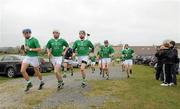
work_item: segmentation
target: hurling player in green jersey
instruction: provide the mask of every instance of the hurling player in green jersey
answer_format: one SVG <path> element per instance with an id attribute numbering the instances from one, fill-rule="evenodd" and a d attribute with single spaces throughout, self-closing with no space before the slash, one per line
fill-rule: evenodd
<path id="1" fill-rule="evenodd" d="M 105 73 L 107 76 L 106 80 L 107 79 L 108 81 L 109 77 L 109 63 L 111 62 L 111 58 L 113 57 L 115 51 L 114 50 L 112 46 L 110 46 L 108 40 L 105 40 L 104 42 L 104 46 L 100 48 L 102 49 L 99 51 L 101 51 L 102 59 L 102 70 L 103 76 L 102 74 L 103 78 Z"/>
<path id="2" fill-rule="evenodd" d="M 61 71 L 60 73 L 61 66 L 63 62 L 62 63 L 63 59 L 63 56 L 67 50 L 68 46 L 69 46 L 67 42 L 68 41 L 63 40 L 65 39 L 59 38 L 60 36 L 60 32 L 58 30 L 54 30 L 53 33 L 53 38 L 49 40 L 46 46 L 47 50 L 48 56 L 50 59 L 54 67 L 54 72 L 56 75 L 56 76 L 58 83 L 58 89 L 64 88 L 63 87 L 64 83 L 62 78 Z M 65 52 L 64 50 L 65 47 Z"/>
<path id="3" fill-rule="evenodd" d="M 125 61 L 124 60 L 125 70 L 127 74 L 128 79 L 130 76 L 131 73 L 132 75 L 132 70 L 133 60 L 134 50 L 127 45 L 129 44 L 125 44 L 124 49 L 122 51 L 122 55 Z"/>
<path id="4" fill-rule="evenodd" d="M 41 90 L 43 87 L 44 83 L 42 79 L 42 76 L 39 70 L 39 65 L 38 52 L 42 50 L 41 49 L 39 43 L 37 39 L 31 36 L 31 30 L 29 29 L 24 29 L 22 32 L 25 39 L 25 45 L 24 50 L 26 54 L 26 55 L 22 63 L 21 68 L 21 72 L 24 78 L 27 82 L 27 85 L 25 90 L 26 92 L 30 90 L 29 89 L 33 86 L 29 77 L 28 73 L 26 71 L 29 66 L 30 65 L 34 67 L 35 74 L 35 76 L 36 74 L 40 81 L 40 84 L 38 89 Z"/>
<path id="5" fill-rule="evenodd" d="M 80 71 L 82 75 L 82 80 L 83 78 L 81 86 L 84 87 L 87 85 L 86 82 L 86 77 L 85 68 L 89 60 L 89 53 L 92 52 L 93 54 L 94 50 L 94 47 L 90 40 L 85 39 L 86 33 L 85 31 L 81 31 L 80 30 L 79 35 L 80 40 L 76 40 L 73 45 L 73 53 L 74 51 L 73 55 L 74 57 L 77 53 L 78 59 L 78 61 L 81 66 L 80 69 Z"/>

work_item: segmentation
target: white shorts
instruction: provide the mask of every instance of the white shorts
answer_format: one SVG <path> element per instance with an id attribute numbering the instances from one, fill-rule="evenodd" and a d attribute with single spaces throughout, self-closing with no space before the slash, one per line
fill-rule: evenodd
<path id="1" fill-rule="evenodd" d="M 83 61 L 88 62 L 89 58 L 88 56 L 79 56 L 78 59 L 78 63 L 81 64 L 82 62 Z"/>
<path id="2" fill-rule="evenodd" d="M 26 56 L 23 61 L 22 63 L 25 63 L 30 65 L 34 67 L 38 67 L 39 65 L 39 61 L 38 57 L 32 57 Z"/>
<path id="3" fill-rule="evenodd" d="M 50 59 L 54 67 L 56 65 L 61 65 L 62 64 L 63 58 L 64 57 L 61 56 L 57 57 L 53 57 Z"/>
<path id="4" fill-rule="evenodd" d="M 111 58 L 102 58 L 102 62 L 103 64 L 107 64 L 111 62 Z"/>
<path id="5" fill-rule="evenodd" d="M 67 63 L 71 65 L 73 62 L 73 60 L 64 59 L 64 63 Z"/>
<path id="6" fill-rule="evenodd" d="M 133 60 L 131 59 L 127 60 L 125 60 L 124 63 L 126 65 L 133 65 Z"/>
<path id="7" fill-rule="evenodd" d="M 95 62 L 91 62 L 91 65 L 95 65 L 97 63 Z"/>

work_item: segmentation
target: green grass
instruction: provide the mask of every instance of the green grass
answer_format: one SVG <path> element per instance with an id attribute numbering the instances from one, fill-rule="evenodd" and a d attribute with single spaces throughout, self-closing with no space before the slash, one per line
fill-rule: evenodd
<path id="1" fill-rule="evenodd" d="M 9 78 L 4 76 L 0 76 L 0 84 L 1 84 L 11 79 Z"/>
<path id="2" fill-rule="evenodd" d="M 23 96 L 22 100 L 23 98 L 23 103 L 21 103 L 27 105 L 24 107 L 29 107 L 26 109 L 32 109 L 33 107 L 34 106 L 40 103 L 45 99 L 49 97 L 51 95 L 57 91 L 53 88 L 44 88 L 44 90 L 38 91 L 33 91 L 33 93 L 29 93 L 25 95 L 27 96 Z M 35 98 L 37 99 L 34 99 Z"/>
<path id="3" fill-rule="evenodd" d="M 111 100 L 106 101 L 102 107 L 93 107 L 96 109 L 96 108 L 101 109 L 179 109 L 180 107 L 180 89 L 179 85 L 174 87 L 164 87 L 160 86 L 160 81 L 155 80 L 154 77 L 154 69 L 147 66 L 135 65 L 133 69 L 134 73 L 132 78 L 125 80 L 113 80 L 105 81 L 107 80 L 101 81 L 94 81 L 88 82 L 93 86 L 91 91 L 86 94 L 89 96 L 98 96 L 96 95 L 103 96 L 112 96 L 113 98 L 109 99 Z M 180 77 L 178 77 L 178 84 L 180 81 Z"/>

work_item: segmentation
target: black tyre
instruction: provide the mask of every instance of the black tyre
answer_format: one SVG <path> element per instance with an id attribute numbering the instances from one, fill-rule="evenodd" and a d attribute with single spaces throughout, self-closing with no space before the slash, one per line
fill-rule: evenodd
<path id="1" fill-rule="evenodd" d="M 7 71 L 7 76 L 10 78 L 12 78 L 16 76 L 15 73 L 15 69 L 13 68 L 8 68 Z"/>

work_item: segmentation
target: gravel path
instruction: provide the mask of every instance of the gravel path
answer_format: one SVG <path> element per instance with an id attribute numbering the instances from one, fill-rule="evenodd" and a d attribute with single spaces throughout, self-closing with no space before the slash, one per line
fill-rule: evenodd
<path id="1" fill-rule="evenodd" d="M 39 91 L 37 90 L 39 83 L 39 81 L 34 77 L 33 76 L 32 81 L 34 85 L 30 92 L 26 93 L 24 92 L 25 84 L 24 86 L 25 82 L 23 79 L 17 79 L 11 80 L 0 85 L 0 109 L 9 109 L 13 108 L 14 109 L 18 108 L 18 109 L 22 108 L 26 108 L 26 101 L 24 104 L 24 100 L 28 94 L 39 93 L 47 93 L 44 91 L 48 91 L 51 92 L 50 94 L 39 103 L 34 106 L 33 105 L 33 109 L 55 109 L 60 106 L 63 105 L 69 105 L 83 109 L 87 109 L 92 107 L 95 106 L 101 106 L 107 99 L 111 98 L 107 96 L 99 96 L 93 97 L 85 96 L 86 92 L 91 90 L 91 86 L 89 84 L 86 88 L 81 88 L 80 83 L 81 77 L 80 73 L 74 73 L 74 77 L 73 75 L 72 78 L 69 74 L 68 77 L 64 79 L 65 85 L 63 89 L 59 91 L 56 90 L 57 84 L 57 82 L 55 78 L 55 75 L 44 76 L 45 86 L 43 90 Z M 120 68 L 117 66 L 111 68 L 110 80 L 117 80 L 125 78 L 125 74 L 121 72 L 120 73 Z M 99 70 L 97 69 L 92 75 L 91 70 L 87 70 L 87 80 L 105 80 L 99 74 Z"/>

